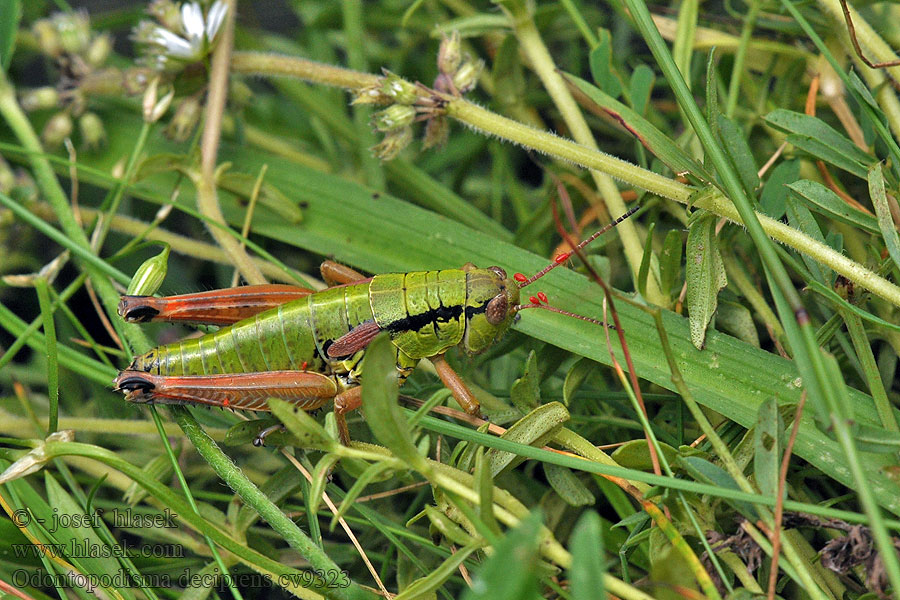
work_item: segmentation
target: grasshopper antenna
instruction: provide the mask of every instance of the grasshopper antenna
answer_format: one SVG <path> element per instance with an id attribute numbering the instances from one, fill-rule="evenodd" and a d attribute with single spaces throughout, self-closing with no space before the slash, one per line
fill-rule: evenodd
<path id="1" fill-rule="evenodd" d="M 635 206 L 612 222 L 603 227 L 581 242 L 574 248 L 570 251 L 558 254 L 554 259 L 554 261 L 530 277 L 530 278 L 521 273 L 515 273 L 514 278 L 518 283 L 520 289 L 533 283 L 555 268 L 566 262 L 574 254 L 592 242 L 597 238 L 631 216 L 639 210 L 640 206 Z M 530 307 L 528 304 L 521 307 L 523 308 Z M 537 303 L 538 305 L 548 308 L 544 305 Z"/>

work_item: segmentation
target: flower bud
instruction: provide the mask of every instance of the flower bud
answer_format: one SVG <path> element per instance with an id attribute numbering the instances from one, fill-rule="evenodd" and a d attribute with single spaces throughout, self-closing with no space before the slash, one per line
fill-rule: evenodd
<path id="1" fill-rule="evenodd" d="M 416 85 L 385 69 L 385 76 L 382 81 L 381 92 L 386 96 L 390 98 L 398 104 L 409 105 L 414 104 L 418 98 L 418 94 Z"/>
<path id="2" fill-rule="evenodd" d="M 58 33 L 60 45 L 63 51 L 72 54 L 80 54 L 87 48 L 90 41 L 91 35 L 90 25 L 87 12 L 83 11 L 72 11 L 74 12 L 57 13 L 52 17 L 52 21 Z"/>
<path id="3" fill-rule="evenodd" d="M 101 120 L 97 114 L 92 112 L 85 112 L 79 119 L 79 129 L 84 145 L 91 150 L 97 150 L 105 144 L 106 140 L 106 134 L 105 129 Z"/>
<path id="4" fill-rule="evenodd" d="M 153 123 L 159 120 L 165 113 L 168 109 L 174 97 L 174 88 L 169 91 L 162 99 L 157 100 L 159 78 L 155 78 L 150 84 L 145 92 L 142 103 L 143 117 L 146 122 Z"/>
<path id="5" fill-rule="evenodd" d="M 450 74 L 454 73 L 457 69 L 462 59 L 460 35 L 458 31 L 453 31 L 451 35 L 442 39 L 439 49 L 438 56 L 438 68 L 441 73 Z"/>
<path id="6" fill-rule="evenodd" d="M 100 67 L 105 63 L 112 50 L 112 42 L 111 37 L 105 33 L 95 37 L 88 48 L 85 58 L 86 62 L 93 67 Z"/>
<path id="7" fill-rule="evenodd" d="M 177 107 L 175 113 L 165 131 L 165 135 L 169 138 L 178 142 L 182 142 L 186 141 L 196 126 L 200 119 L 201 113 L 201 108 L 199 100 L 194 96 L 189 96 L 181 101 Z"/>
<path id="8" fill-rule="evenodd" d="M 58 112 L 48 120 L 42 132 L 41 137 L 44 144 L 49 148 L 57 148 L 63 141 L 63 140 L 71 135 L 73 128 L 73 123 L 70 115 L 66 112 Z"/>
<path id="9" fill-rule="evenodd" d="M 392 160 L 411 142 L 413 137 L 412 129 L 409 126 L 389 132 L 381 142 L 372 148 L 374 155 L 383 161 Z"/>
<path id="10" fill-rule="evenodd" d="M 154 294 L 159 288 L 166 277 L 168 264 L 168 259 L 170 248 L 166 243 L 162 252 L 148 259 L 138 268 L 129 285 L 126 293 L 129 295 L 142 295 L 146 296 Z"/>
<path id="11" fill-rule="evenodd" d="M 484 61 L 480 60 L 474 61 L 468 58 L 452 76 L 453 84 L 460 94 L 464 94 L 474 89 L 477 84 L 478 79 L 484 67 Z"/>
<path id="12" fill-rule="evenodd" d="M 357 89 L 353 94 L 352 105 L 357 105 L 376 104 L 383 105 L 392 103 L 392 98 L 384 94 L 381 83 L 376 85 L 370 86 Z"/>
<path id="13" fill-rule="evenodd" d="M 59 94 L 56 88 L 50 86 L 46 86 L 25 91 L 20 98 L 20 105 L 24 110 L 29 112 L 37 110 L 54 108 L 58 106 L 59 102 Z"/>
<path id="14" fill-rule="evenodd" d="M 50 19 L 42 19 L 35 22 L 32 26 L 32 32 L 37 40 L 37 43 L 41 51 L 46 55 L 52 57 L 58 57 L 62 52 L 62 48 L 60 42 L 59 35 L 56 28 L 53 24 Z"/>
<path id="15" fill-rule="evenodd" d="M 181 9 L 176 3 L 169 0 L 152 0 L 146 12 L 152 16 L 167 29 L 174 32 L 182 32 L 182 22 Z"/>
<path id="16" fill-rule="evenodd" d="M 30 451 L 14 462 L 0 475 L 0 483 L 5 483 L 26 476 L 39 470 L 51 459 L 47 455 L 45 445 L 48 442 L 70 442 L 74 440 L 74 430 L 62 430 L 51 434 Z"/>
<path id="17" fill-rule="evenodd" d="M 135 95 L 144 92 L 147 88 L 151 80 L 151 75 L 156 75 L 152 69 L 144 67 L 135 67 L 125 70 L 122 85 L 127 95 Z"/>
<path id="18" fill-rule="evenodd" d="M 373 124 L 376 130 L 383 132 L 389 132 L 405 128 L 412 124 L 416 116 L 416 109 L 410 106 L 395 104 L 386 109 L 373 114 Z"/>

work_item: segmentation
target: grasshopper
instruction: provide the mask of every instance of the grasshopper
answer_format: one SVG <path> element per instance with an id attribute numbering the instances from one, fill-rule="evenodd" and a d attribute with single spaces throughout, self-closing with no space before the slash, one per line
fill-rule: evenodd
<path id="1" fill-rule="evenodd" d="M 366 347 L 382 330 L 390 334 L 396 359 L 397 374 L 401 385 L 421 359 L 429 359 L 460 406 L 469 414 L 479 415 L 479 402 L 443 356 L 454 345 L 470 355 L 480 353 L 499 340 L 525 308 L 541 308 L 590 320 L 546 305 L 540 293 L 526 304 L 520 304 L 520 288 L 531 284 L 568 259 L 572 252 L 565 253 L 530 278 L 518 273 L 509 278 L 501 267 L 479 268 L 469 262 L 460 269 L 384 274 L 368 277 L 329 260 L 321 265 L 322 278 L 332 287 L 319 291 L 285 285 L 255 285 L 161 298 L 146 296 L 122 296 L 117 312 L 128 322 L 168 321 L 220 325 L 219 330 L 196 338 L 161 346 L 137 357 L 113 382 L 117 391 L 125 392 L 126 400 L 137 403 L 192 404 L 256 411 L 268 411 L 266 399 L 272 397 L 289 400 L 302 410 L 315 410 L 332 399 L 341 442 L 350 444 L 345 414 L 361 405 L 362 361 Z M 579 243 L 580 249 L 631 215 L 635 208 Z"/>

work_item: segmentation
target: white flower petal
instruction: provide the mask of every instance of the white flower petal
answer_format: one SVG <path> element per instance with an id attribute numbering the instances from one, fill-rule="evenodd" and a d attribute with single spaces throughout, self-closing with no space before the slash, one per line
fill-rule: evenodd
<path id="1" fill-rule="evenodd" d="M 216 0 L 211 7 L 207 15 L 206 31 L 207 39 L 211 42 L 214 38 L 223 22 L 227 13 L 228 7 L 225 3 L 220 0 Z"/>
<path id="2" fill-rule="evenodd" d="M 160 27 L 157 27 L 150 37 L 151 41 L 163 47 L 166 53 L 174 57 L 189 59 L 193 58 L 196 54 L 197 48 L 187 40 L 178 36 L 167 30 Z"/>
<path id="3" fill-rule="evenodd" d="M 196 2 L 182 4 L 182 25 L 186 36 L 189 40 L 202 39 L 204 32 L 205 26 L 203 14 L 201 6 Z"/>

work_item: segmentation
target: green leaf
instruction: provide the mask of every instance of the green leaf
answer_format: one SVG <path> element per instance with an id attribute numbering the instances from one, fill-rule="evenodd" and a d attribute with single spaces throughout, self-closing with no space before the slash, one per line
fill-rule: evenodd
<path id="1" fill-rule="evenodd" d="M 556 433 L 569 418 L 569 411 L 560 402 L 551 402 L 538 407 L 511 426 L 500 438 L 526 445 L 541 447 Z M 492 476 L 496 477 L 501 471 L 512 468 L 525 459 L 509 452 L 502 452 L 492 448 L 487 455 Z"/>
<path id="2" fill-rule="evenodd" d="M 794 197 L 788 197 L 786 204 L 786 214 L 790 225 L 814 239 L 824 244 L 825 240 L 817 223 L 811 212 L 804 203 L 800 202 Z M 816 261 L 804 254 L 802 260 L 815 280 L 826 285 L 830 285 L 834 277 L 834 272 L 823 267 Z"/>
<path id="3" fill-rule="evenodd" d="M 799 176 L 801 162 L 797 160 L 787 160 L 777 165 L 771 172 L 762 190 L 760 200 L 760 207 L 763 213 L 775 219 L 781 219 L 786 209 L 786 201 L 789 192 L 788 185 L 794 183 Z"/>
<path id="4" fill-rule="evenodd" d="M 395 455 L 415 469 L 424 473 L 430 470 L 425 458 L 421 455 L 413 442 L 409 426 L 397 402 L 398 394 L 398 383 L 395 350 L 388 334 L 383 332 L 376 337 L 367 347 L 361 368 L 365 375 L 365 383 L 362 387 L 363 412 L 375 437 Z"/>
<path id="5" fill-rule="evenodd" d="M 637 439 L 631 440 L 619 446 L 611 456 L 620 466 L 645 471 L 652 471 L 653 465 L 648 445 L 646 439 Z M 658 442 L 660 447 L 667 462 L 671 463 L 675 461 L 679 455 L 679 452 L 671 446 L 662 442 Z"/>
<path id="6" fill-rule="evenodd" d="M 718 293 L 727 283 L 724 267 L 718 247 L 718 239 L 715 234 L 715 217 L 711 215 L 702 215 L 691 224 L 688 234 L 686 256 L 687 302 L 691 328 L 691 340 L 696 348 L 703 349 L 705 341 L 706 330 L 716 310 Z"/>
<path id="7" fill-rule="evenodd" d="M 666 235 L 660 260 L 660 267 L 661 285 L 662 291 L 671 297 L 675 292 L 676 284 L 680 289 L 681 269 L 681 261 L 684 244 L 681 231 L 675 230 L 670 230 Z"/>
<path id="8" fill-rule="evenodd" d="M 543 468 L 548 481 L 555 492 L 568 504 L 575 507 L 591 505 L 595 503 L 595 497 L 579 478 L 570 470 L 564 467 L 547 463 L 543 463 Z"/>
<path id="9" fill-rule="evenodd" d="M 373 481 L 381 477 L 383 473 L 391 468 L 390 464 L 386 462 L 378 462 L 369 465 L 358 477 L 353 484 L 342 501 L 337 512 L 334 514 L 329 527 L 333 531 L 340 518 L 342 518 L 368 485 Z"/>
<path id="10" fill-rule="evenodd" d="M 620 81 L 613 70 L 611 63 L 612 50 L 610 34 L 608 30 L 599 29 L 599 44 L 589 53 L 589 64 L 592 78 L 600 88 L 611 97 L 618 98 L 622 91 L 622 86 Z"/>
<path id="11" fill-rule="evenodd" d="M 459 545 L 474 545 L 478 546 L 484 544 L 484 540 L 479 538 L 477 539 L 467 532 L 457 523 L 451 519 L 443 512 L 434 506 L 430 505 L 425 505 L 424 512 L 434 529 L 442 536 L 451 543 Z"/>
<path id="12" fill-rule="evenodd" d="M 426 576 L 416 580 L 394 597 L 394 600 L 416 600 L 427 598 L 429 594 L 434 594 L 443 583 L 457 572 L 461 564 L 474 552 L 479 549 L 480 545 L 474 544 L 459 549 L 449 557 L 439 566 Z"/>
<path id="13" fill-rule="evenodd" d="M 860 228 L 871 233 L 878 233 L 879 229 L 876 217 L 862 212 L 850 206 L 834 192 L 825 186 L 817 182 L 803 179 L 786 186 L 805 202 L 810 209 L 855 227 Z"/>
<path id="14" fill-rule="evenodd" d="M 648 107 L 655 82 L 655 74 L 653 70 L 646 65 L 640 64 L 633 70 L 630 80 L 630 100 L 632 107 L 637 114 L 645 115 Z"/>
<path id="15" fill-rule="evenodd" d="M 784 431 L 784 423 L 781 417 L 776 400 L 772 398 L 767 398 L 760 407 L 758 419 L 755 429 L 754 473 L 757 485 L 763 494 L 774 498 L 777 494 L 782 454 L 785 446 Z"/>
<path id="16" fill-rule="evenodd" d="M 568 84 L 586 98 L 579 100 L 590 110 L 599 114 L 607 114 L 617 121 L 633 135 L 651 152 L 675 173 L 688 173 L 703 181 L 714 181 L 709 173 L 666 135 L 632 109 L 618 101 L 595 86 L 571 74 L 561 73 Z"/>
<path id="17" fill-rule="evenodd" d="M 472 585 L 463 596 L 463 600 L 528 600 L 539 598 L 538 587 L 538 567 L 540 563 L 540 533 L 542 525 L 541 511 L 535 511 L 523 520 L 498 543 L 493 554 L 474 575 Z"/>
<path id="18" fill-rule="evenodd" d="M 721 330 L 731 334 L 747 343 L 760 348 L 759 336 L 750 310 L 742 304 L 722 300 L 718 304 L 716 326 Z"/>
<path id="19" fill-rule="evenodd" d="M 881 163 L 877 163 L 871 167 L 867 175 L 870 195 L 877 215 L 877 222 L 889 254 L 896 267 L 900 267 L 900 237 L 892 217 L 885 189 Z"/>
<path id="20" fill-rule="evenodd" d="M 589 359 L 581 358 L 573 364 L 567 373 L 564 381 L 563 390 L 563 402 L 566 406 L 570 406 L 575 394 L 582 384 L 593 371 L 596 367 L 596 363 Z"/>
<path id="21" fill-rule="evenodd" d="M 653 240 L 653 233 L 655 229 L 655 223 L 651 223 L 646 235 L 646 239 L 637 278 L 638 291 L 642 296 L 646 296 L 646 288 L 650 265 L 653 254 L 652 244 Z"/>
<path id="22" fill-rule="evenodd" d="M 605 549 L 602 531 L 601 519 L 597 513 L 591 510 L 586 512 L 580 517 L 573 530 L 570 542 L 570 551 L 572 555 L 572 562 L 569 572 L 570 591 L 572 600 L 592 600 L 605 597 L 604 590 L 604 577 L 605 573 L 604 564 Z"/>
<path id="23" fill-rule="evenodd" d="M 515 381 L 510 390 L 510 399 L 513 405 L 517 407 L 522 413 L 526 413 L 537 407 L 540 403 L 540 372 L 536 357 L 536 353 L 532 350 L 528 356 L 525 369 L 523 376 Z"/>
<path id="24" fill-rule="evenodd" d="M 22 14 L 22 6 L 20 0 L 0 0 L 0 67 L 6 72 L 10 65 L 16 42 L 19 24 Z"/>
<path id="25" fill-rule="evenodd" d="M 479 498 L 479 516 L 486 526 L 493 532 L 499 535 L 501 531 L 494 514 L 493 501 L 493 480 L 490 470 L 490 466 L 485 456 L 485 450 L 483 446 L 479 446 L 475 456 L 475 462 L 474 479 Z"/>
<path id="26" fill-rule="evenodd" d="M 288 430 L 298 441 L 300 447 L 320 450 L 331 453 L 339 443 L 329 435 L 322 426 L 305 411 L 299 408 L 295 404 L 275 398 L 268 398 L 268 404 L 272 412 L 285 426 Z"/>
<path id="27" fill-rule="evenodd" d="M 809 115 L 784 109 L 776 109 L 763 117 L 768 123 L 777 128 L 800 137 L 819 141 L 821 145 L 832 149 L 836 153 L 845 157 L 847 161 L 855 163 L 859 166 L 869 166 L 877 160 L 874 156 L 862 150 L 848 138 L 820 119 Z"/>
<path id="28" fill-rule="evenodd" d="M 832 165 L 858 177 L 865 178 L 866 166 L 850 159 L 845 155 L 841 153 L 832 146 L 828 145 L 819 139 L 795 134 L 791 134 L 787 136 L 786 141 L 799 149 L 828 164 Z"/>
<path id="29" fill-rule="evenodd" d="M 685 469 L 689 475 L 698 481 L 729 489 L 739 490 L 740 488 L 731 476 L 723 469 L 705 459 L 695 456 L 683 457 L 677 458 L 677 463 Z M 751 504 L 741 501 L 725 500 L 733 506 L 745 517 L 754 522 L 759 518 L 755 508 Z"/>
<path id="30" fill-rule="evenodd" d="M 753 197 L 755 191 L 759 184 L 758 170 L 746 138 L 742 130 L 732 121 L 720 113 L 717 120 L 720 139 L 724 149 L 735 169 L 748 196 Z"/>

